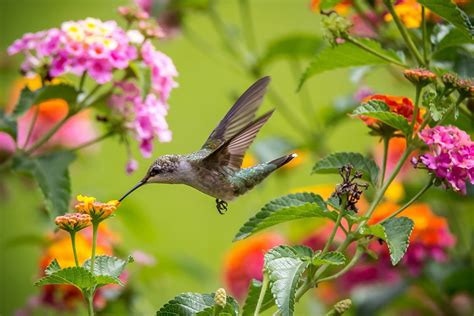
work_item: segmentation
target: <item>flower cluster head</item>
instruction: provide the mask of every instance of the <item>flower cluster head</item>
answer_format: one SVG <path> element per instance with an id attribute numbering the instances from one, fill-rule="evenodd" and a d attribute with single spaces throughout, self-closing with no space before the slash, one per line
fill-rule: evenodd
<path id="1" fill-rule="evenodd" d="M 365 98 L 362 102 L 368 102 L 374 100 L 383 101 L 388 107 L 390 111 L 394 113 L 402 116 L 411 122 L 414 114 L 414 105 L 411 99 L 406 97 L 395 96 L 387 95 L 382 95 L 376 94 Z M 379 129 L 383 127 L 381 122 L 379 120 L 361 115 L 359 118 L 363 120 L 365 124 L 374 129 Z M 418 113 L 415 123 L 415 129 L 422 123 L 422 117 L 420 113 Z"/>
<path id="2" fill-rule="evenodd" d="M 352 25 L 352 23 L 346 18 L 341 16 L 335 12 L 330 12 L 329 14 L 323 15 L 321 21 L 323 32 L 324 37 L 328 40 L 331 45 L 335 45 L 341 42 L 345 38 L 346 38 Z"/>
<path id="3" fill-rule="evenodd" d="M 466 180 L 474 185 L 474 143 L 467 133 L 453 126 L 438 126 L 433 128 L 424 130 L 419 133 L 419 137 L 428 145 L 430 152 L 424 154 L 417 158 L 413 158 L 412 162 L 415 166 L 427 168 L 432 173 L 440 180 L 455 191 L 466 193 Z"/>
<path id="4" fill-rule="evenodd" d="M 426 85 L 435 81 L 437 76 L 432 72 L 428 70 L 424 69 L 416 68 L 418 69 L 406 69 L 404 72 L 405 79 L 406 78 L 415 85 L 419 87 L 421 87 L 426 86 Z"/>
<path id="5" fill-rule="evenodd" d="M 339 172 L 343 180 L 341 184 L 337 185 L 334 195 L 339 198 L 341 203 L 344 195 L 347 201 L 346 209 L 357 213 L 358 209 L 357 204 L 361 198 L 363 192 L 368 188 L 368 184 L 360 183 L 356 181 L 362 178 L 362 172 L 356 171 L 353 176 L 352 173 L 353 168 L 351 165 L 347 165 L 340 168 Z"/>
<path id="6" fill-rule="evenodd" d="M 77 196 L 78 203 L 75 205 L 75 209 L 80 213 L 89 215 L 93 223 L 94 222 L 99 222 L 104 220 L 111 216 L 117 208 L 120 203 L 116 200 L 112 200 L 106 203 L 96 202 L 96 198 L 80 195 Z"/>
<path id="7" fill-rule="evenodd" d="M 111 81 L 113 70 L 118 69 L 124 69 L 128 66 L 130 61 L 137 57 L 137 48 L 131 44 L 126 32 L 118 26 L 115 21 L 102 21 L 91 17 L 84 20 L 63 22 L 60 27 L 34 33 L 27 33 L 22 38 L 15 41 L 7 50 L 10 55 L 22 53 L 27 57 L 22 65 L 22 69 L 26 74 L 43 73 L 46 69 L 48 77 L 56 77 L 68 73 L 72 73 L 76 75 L 82 75 L 85 71 L 98 83 L 102 84 Z"/>
<path id="8" fill-rule="evenodd" d="M 77 213 L 69 213 L 64 215 L 55 217 L 55 224 L 61 229 L 70 232 L 76 232 L 81 230 L 92 224 L 92 220 L 91 216 L 87 214 Z"/>

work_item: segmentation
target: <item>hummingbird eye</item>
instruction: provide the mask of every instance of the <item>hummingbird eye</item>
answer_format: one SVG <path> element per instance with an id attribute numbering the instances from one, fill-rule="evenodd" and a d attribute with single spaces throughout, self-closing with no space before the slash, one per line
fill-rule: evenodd
<path id="1" fill-rule="evenodd" d="M 161 173 L 161 171 L 162 171 L 160 167 L 153 167 L 150 171 L 150 176 L 152 177 L 156 175 Z"/>

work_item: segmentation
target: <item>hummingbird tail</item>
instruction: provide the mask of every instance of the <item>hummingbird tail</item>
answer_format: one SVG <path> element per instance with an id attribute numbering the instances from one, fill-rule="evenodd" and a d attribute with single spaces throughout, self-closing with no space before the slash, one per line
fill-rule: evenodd
<path id="1" fill-rule="evenodd" d="M 277 166 L 277 168 L 279 168 L 288 163 L 293 159 L 297 157 L 298 156 L 296 153 L 292 153 L 281 157 L 269 162 L 269 164 L 273 164 Z"/>

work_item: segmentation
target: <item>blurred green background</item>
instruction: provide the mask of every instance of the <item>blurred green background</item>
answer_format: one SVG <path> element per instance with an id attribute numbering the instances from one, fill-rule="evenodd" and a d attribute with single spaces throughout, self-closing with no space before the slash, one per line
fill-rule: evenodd
<path id="1" fill-rule="evenodd" d="M 139 249 L 154 255 L 158 261 L 155 267 L 145 269 L 134 283 L 140 294 L 136 305 L 138 315 L 150 315 L 176 294 L 188 291 L 211 292 L 222 285 L 222 262 L 235 234 L 242 224 L 268 200 L 286 193 L 293 188 L 332 181 L 332 177 L 310 176 L 310 170 L 315 156 L 303 165 L 284 174 L 276 174 L 255 190 L 231 203 L 225 216 L 218 215 L 213 199 L 185 186 L 149 185 L 138 191 L 125 201 L 114 219 L 109 222 L 121 237 L 121 246 L 127 250 Z M 173 132 L 173 142 L 166 144 L 157 144 L 154 155 L 189 152 L 200 147 L 208 135 L 232 104 L 233 100 L 252 83 L 253 79 L 241 75 L 199 50 L 182 36 L 172 40 L 159 43 L 158 47 L 172 58 L 179 72 L 179 87 L 172 92 L 168 121 Z M 0 239 L 1 244 L 0 277 L 0 315 L 9 315 L 25 304 L 29 296 L 37 291 L 33 284 L 38 274 L 38 259 L 41 251 L 36 239 L 53 227 L 40 215 L 41 195 L 35 186 L 25 185 L 23 180 L 12 174 L 2 180 L 6 193 L 1 195 L 0 212 Z M 13 80 L 19 77 L 17 70 L 19 59 L 8 57 L 5 52 L 7 46 L 24 33 L 57 26 L 63 21 L 94 17 L 102 19 L 117 19 L 116 7 L 128 1 L 84 0 L 1 0 L 0 10 L 1 104 L 5 104 Z M 72 194 L 86 194 L 105 200 L 119 197 L 141 177 L 151 160 L 142 159 L 135 149 L 135 157 L 139 158 L 140 168 L 133 176 L 127 176 L 124 171 L 126 152 L 116 139 L 108 139 L 91 152 L 82 153 L 71 169 Z M 269 41 L 286 34 L 303 33 L 319 33 L 319 19 L 309 9 L 309 0 L 251 0 L 259 48 L 263 48 Z M 356 87 L 349 80 L 347 70 L 321 74 L 308 83 L 314 107 L 330 106 L 336 96 L 355 92 Z M 328 135 L 331 149 L 366 152 L 374 145 L 375 139 L 370 139 L 361 123 L 348 119 Z M 267 73 L 272 76 L 272 84 L 291 106 L 297 106 L 296 82 L 286 62 L 273 64 Z M 258 139 L 276 135 L 286 136 L 298 141 L 297 132 L 288 127 L 279 110 L 260 132 Z M 203 36 L 218 50 L 220 43 L 207 18 L 198 13 L 188 16 L 187 24 Z M 395 94 L 407 89 L 381 71 L 369 75 L 368 82 L 376 91 Z M 239 19 L 236 1 L 220 1 L 218 9 L 227 21 L 238 24 Z M 266 100 L 261 111 L 279 107 Z M 288 230 L 288 226 L 280 226 L 279 230 Z M 297 307 L 304 315 L 304 307 Z"/>

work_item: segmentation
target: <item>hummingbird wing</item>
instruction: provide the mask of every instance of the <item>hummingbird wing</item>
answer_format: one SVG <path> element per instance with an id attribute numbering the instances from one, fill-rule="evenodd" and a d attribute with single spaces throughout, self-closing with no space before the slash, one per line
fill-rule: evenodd
<path id="1" fill-rule="evenodd" d="M 248 148 L 255 138 L 258 132 L 271 116 L 273 114 L 274 110 L 268 112 L 249 124 L 224 143 L 212 153 L 208 157 L 204 158 L 204 161 L 209 163 L 213 166 L 217 166 L 217 168 L 221 168 L 226 167 L 236 171 L 240 169 L 244 155 Z"/>
<path id="2" fill-rule="evenodd" d="M 256 111 L 262 102 L 267 86 L 270 81 L 270 77 L 266 76 L 258 80 L 243 93 L 214 130 L 213 131 L 202 147 L 202 149 L 209 149 L 214 150 L 220 147 L 225 142 L 234 136 L 254 120 Z"/>

